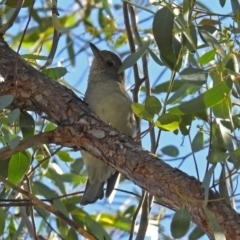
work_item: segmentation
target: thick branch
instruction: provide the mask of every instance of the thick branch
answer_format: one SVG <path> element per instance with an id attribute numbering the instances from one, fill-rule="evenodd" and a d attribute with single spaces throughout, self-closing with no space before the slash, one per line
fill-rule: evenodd
<path id="1" fill-rule="evenodd" d="M 1 95 L 6 94 L 12 94 L 15 98 L 14 105 L 21 108 L 26 107 L 30 107 L 40 114 L 44 114 L 46 118 L 59 125 L 57 129 L 49 135 L 51 142 L 77 149 L 84 149 L 110 165 L 116 169 L 126 177 L 153 195 L 160 198 L 165 204 L 176 210 L 184 206 L 188 209 L 194 222 L 202 228 L 213 239 L 213 234 L 203 208 L 204 193 L 200 182 L 177 169 L 173 168 L 150 153 L 144 150 L 130 138 L 116 131 L 112 127 L 96 118 L 90 111 L 85 103 L 75 95 L 72 91 L 43 75 L 29 65 L 4 43 L 0 41 L 0 74 L 5 78 L 5 82 L 1 84 Z M 208 207 L 222 228 L 225 234 L 227 239 L 233 239 L 240 240 L 240 218 L 238 214 L 226 204 L 223 200 L 219 200 L 219 195 L 211 191 L 209 194 L 209 202 Z M 18 66 L 17 76 L 13 77 L 15 58 L 18 57 Z"/>

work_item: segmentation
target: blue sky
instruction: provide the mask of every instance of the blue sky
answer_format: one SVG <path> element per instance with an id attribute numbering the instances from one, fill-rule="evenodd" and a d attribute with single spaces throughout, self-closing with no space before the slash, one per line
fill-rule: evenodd
<path id="1" fill-rule="evenodd" d="M 59 56 L 59 51 L 65 47 L 66 41 L 64 34 L 60 39 L 57 53 L 54 61 L 53 66 L 59 65 L 60 62 L 63 62 L 63 66 L 67 68 L 68 72 L 64 79 L 70 84 L 79 90 L 84 93 L 87 85 L 87 80 L 88 72 L 91 61 L 91 52 L 89 48 L 87 50 L 88 55 L 84 51 L 76 57 L 76 66 L 72 67 L 68 61 L 64 61 L 67 57 L 67 53 L 65 49 Z M 163 148 L 164 146 L 173 145 L 179 148 L 180 153 L 179 156 L 184 156 L 190 152 L 190 143 L 187 137 L 184 140 L 181 134 L 176 135 L 168 132 L 163 132 L 161 137 L 159 149 Z M 208 6 L 213 12 L 226 14 L 231 12 L 231 8 L 230 1 L 227 1 L 226 6 L 222 9 L 218 0 L 207 1 L 209 0 L 203 0 L 202 2 Z M 207 151 L 199 151 L 196 155 L 201 181 L 204 177 L 207 160 L 206 162 Z M 158 76 L 163 69 L 158 66 L 151 58 L 149 61 L 149 70 L 151 83 L 155 82 Z M 196 176 L 195 171 L 195 166 L 192 157 L 188 157 L 181 166 L 181 170 L 187 173 L 187 174 Z M 80 26 L 73 30 L 75 37 L 79 36 L 87 41 L 91 40 L 91 36 Z M 113 50 L 111 44 L 102 42 L 98 44 L 97 39 L 92 41 L 98 48 L 102 49 Z M 69 9 L 71 12 L 71 1 L 58 1 L 59 9 Z M 170 225 L 171 219 L 168 219 L 161 222 L 162 225 L 166 233 L 170 235 Z M 127 77 L 127 86 L 131 86 L 134 81 L 132 71 L 128 70 L 126 75 Z M 140 193 L 140 189 L 136 186 L 125 182 L 126 183 L 120 185 L 120 188 L 134 189 Z M 118 23 L 123 23 L 121 9 L 116 11 L 113 10 L 114 16 L 116 16 Z M 95 208 L 89 207 L 90 211 L 94 210 L 99 210 L 100 207 L 106 206 L 106 201 L 104 200 L 98 202 L 95 206 Z M 168 69 L 158 82 L 164 82 L 170 79 L 170 72 Z M 143 140 L 143 148 L 150 150 L 151 146 L 149 144 L 149 136 L 146 136 Z M 191 138 L 193 139 L 198 130 L 196 127 L 199 122 L 196 121 L 191 130 Z M 152 15 L 150 13 L 142 12 L 139 16 L 138 20 L 140 21 L 145 18 Z M 120 53 L 129 49 L 129 45 L 126 45 L 116 51 L 116 53 Z M 173 167 L 179 167 L 179 161 L 167 162 Z M 15 25 L 9 32 L 14 35 L 18 29 Z M 147 129 L 147 124 L 143 120 L 142 125 L 142 130 Z M 153 211 L 155 212 L 159 211 L 159 207 L 154 205 Z M 142 28 L 148 24 L 148 28 L 151 20 L 141 25 Z M 161 159 L 166 160 L 171 159 L 164 155 Z M 158 11 L 156 6 L 150 7 L 154 11 Z M 82 46 L 81 46 L 75 48 L 76 53 Z M 163 99 L 163 95 L 161 94 L 157 96 L 161 99 Z M 131 199 L 125 199 L 126 203 L 133 200 Z M 74 153 L 74 157 L 79 157 L 78 153 Z M 144 101 L 144 97 L 140 97 L 140 101 Z M 108 204 L 108 212 L 112 207 Z M 114 1 L 114 3 L 119 2 L 121 5 L 121 1 Z M 167 210 L 167 214 L 172 213 Z M 121 196 L 118 200 L 122 201 Z M 227 24 L 232 20 L 228 20 Z M 205 237 L 201 240 L 209 238 Z M 61 17 L 61 11 L 59 11 L 60 15 Z M 122 207 L 124 207 L 122 203 Z"/>

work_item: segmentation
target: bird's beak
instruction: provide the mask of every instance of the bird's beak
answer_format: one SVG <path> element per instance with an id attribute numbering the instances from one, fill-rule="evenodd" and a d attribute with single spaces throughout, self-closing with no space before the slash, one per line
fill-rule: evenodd
<path id="1" fill-rule="evenodd" d="M 95 57 L 100 56 L 100 50 L 94 45 L 95 44 L 89 43 L 91 49 Z"/>

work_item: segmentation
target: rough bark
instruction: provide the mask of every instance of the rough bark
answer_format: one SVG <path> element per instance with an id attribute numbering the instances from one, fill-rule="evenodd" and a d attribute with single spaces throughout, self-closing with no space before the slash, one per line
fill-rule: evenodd
<path id="1" fill-rule="evenodd" d="M 213 232 L 210 225 L 203 208 L 204 194 L 201 184 L 201 182 L 177 169 L 173 168 L 147 151 L 143 149 L 130 138 L 116 131 L 112 127 L 96 118 L 90 111 L 85 103 L 70 90 L 45 76 L 32 67 L 20 57 L 3 42 L 0 41 L 0 73 L 4 78 L 6 82 L 1 83 L 1 90 L 0 95 L 8 94 L 12 94 L 15 98 L 13 105 L 22 109 L 29 107 L 41 115 L 58 125 L 57 129 L 48 135 L 48 141 L 75 149 L 84 149 L 115 168 L 127 178 L 153 195 L 160 198 L 164 204 L 173 209 L 177 210 L 185 206 L 190 213 L 192 220 L 206 232 L 210 238 L 213 238 Z M 227 239 L 231 239 L 240 240 L 240 216 L 223 201 L 217 193 L 210 190 L 208 208 L 220 225 Z"/>

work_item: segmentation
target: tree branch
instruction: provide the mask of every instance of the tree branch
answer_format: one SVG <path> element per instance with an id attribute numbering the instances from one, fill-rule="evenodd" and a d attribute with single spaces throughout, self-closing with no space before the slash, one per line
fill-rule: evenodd
<path id="1" fill-rule="evenodd" d="M 42 133 L 28 138 L 26 139 L 21 140 L 19 144 L 14 148 L 13 149 L 9 146 L 4 147 L 0 149 L 0 161 L 4 160 L 10 157 L 14 154 L 25 150 L 31 147 L 33 147 L 35 146 L 49 143 L 49 137 L 50 137 L 48 132 L 44 133 Z"/>
<path id="2" fill-rule="evenodd" d="M 213 238 L 213 232 L 203 207 L 204 197 L 204 193 L 201 182 L 177 169 L 173 168 L 147 151 L 143 150 L 140 146 L 129 137 L 119 133 L 106 123 L 102 122 L 91 113 L 86 104 L 71 91 L 59 83 L 48 78 L 40 73 L 9 48 L 6 43 L 0 41 L 0 73 L 6 81 L 0 84 L 0 95 L 11 94 L 16 98 L 12 106 L 21 108 L 30 107 L 40 114 L 57 124 L 59 127 L 48 135 L 50 142 L 76 149 L 83 149 L 110 165 L 130 180 L 153 195 L 160 198 L 164 203 L 173 209 L 177 210 L 185 206 L 191 215 L 192 220 L 206 232 L 210 238 Z M 231 239 L 240 240 L 240 216 L 221 199 L 217 193 L 209 190 L 209 197 L 208 208 L 211 212 L 222 228 L 227 239 Z M 16 56 L 18 59 L 18 71 L 14 81 L 14 64 Z"/>

